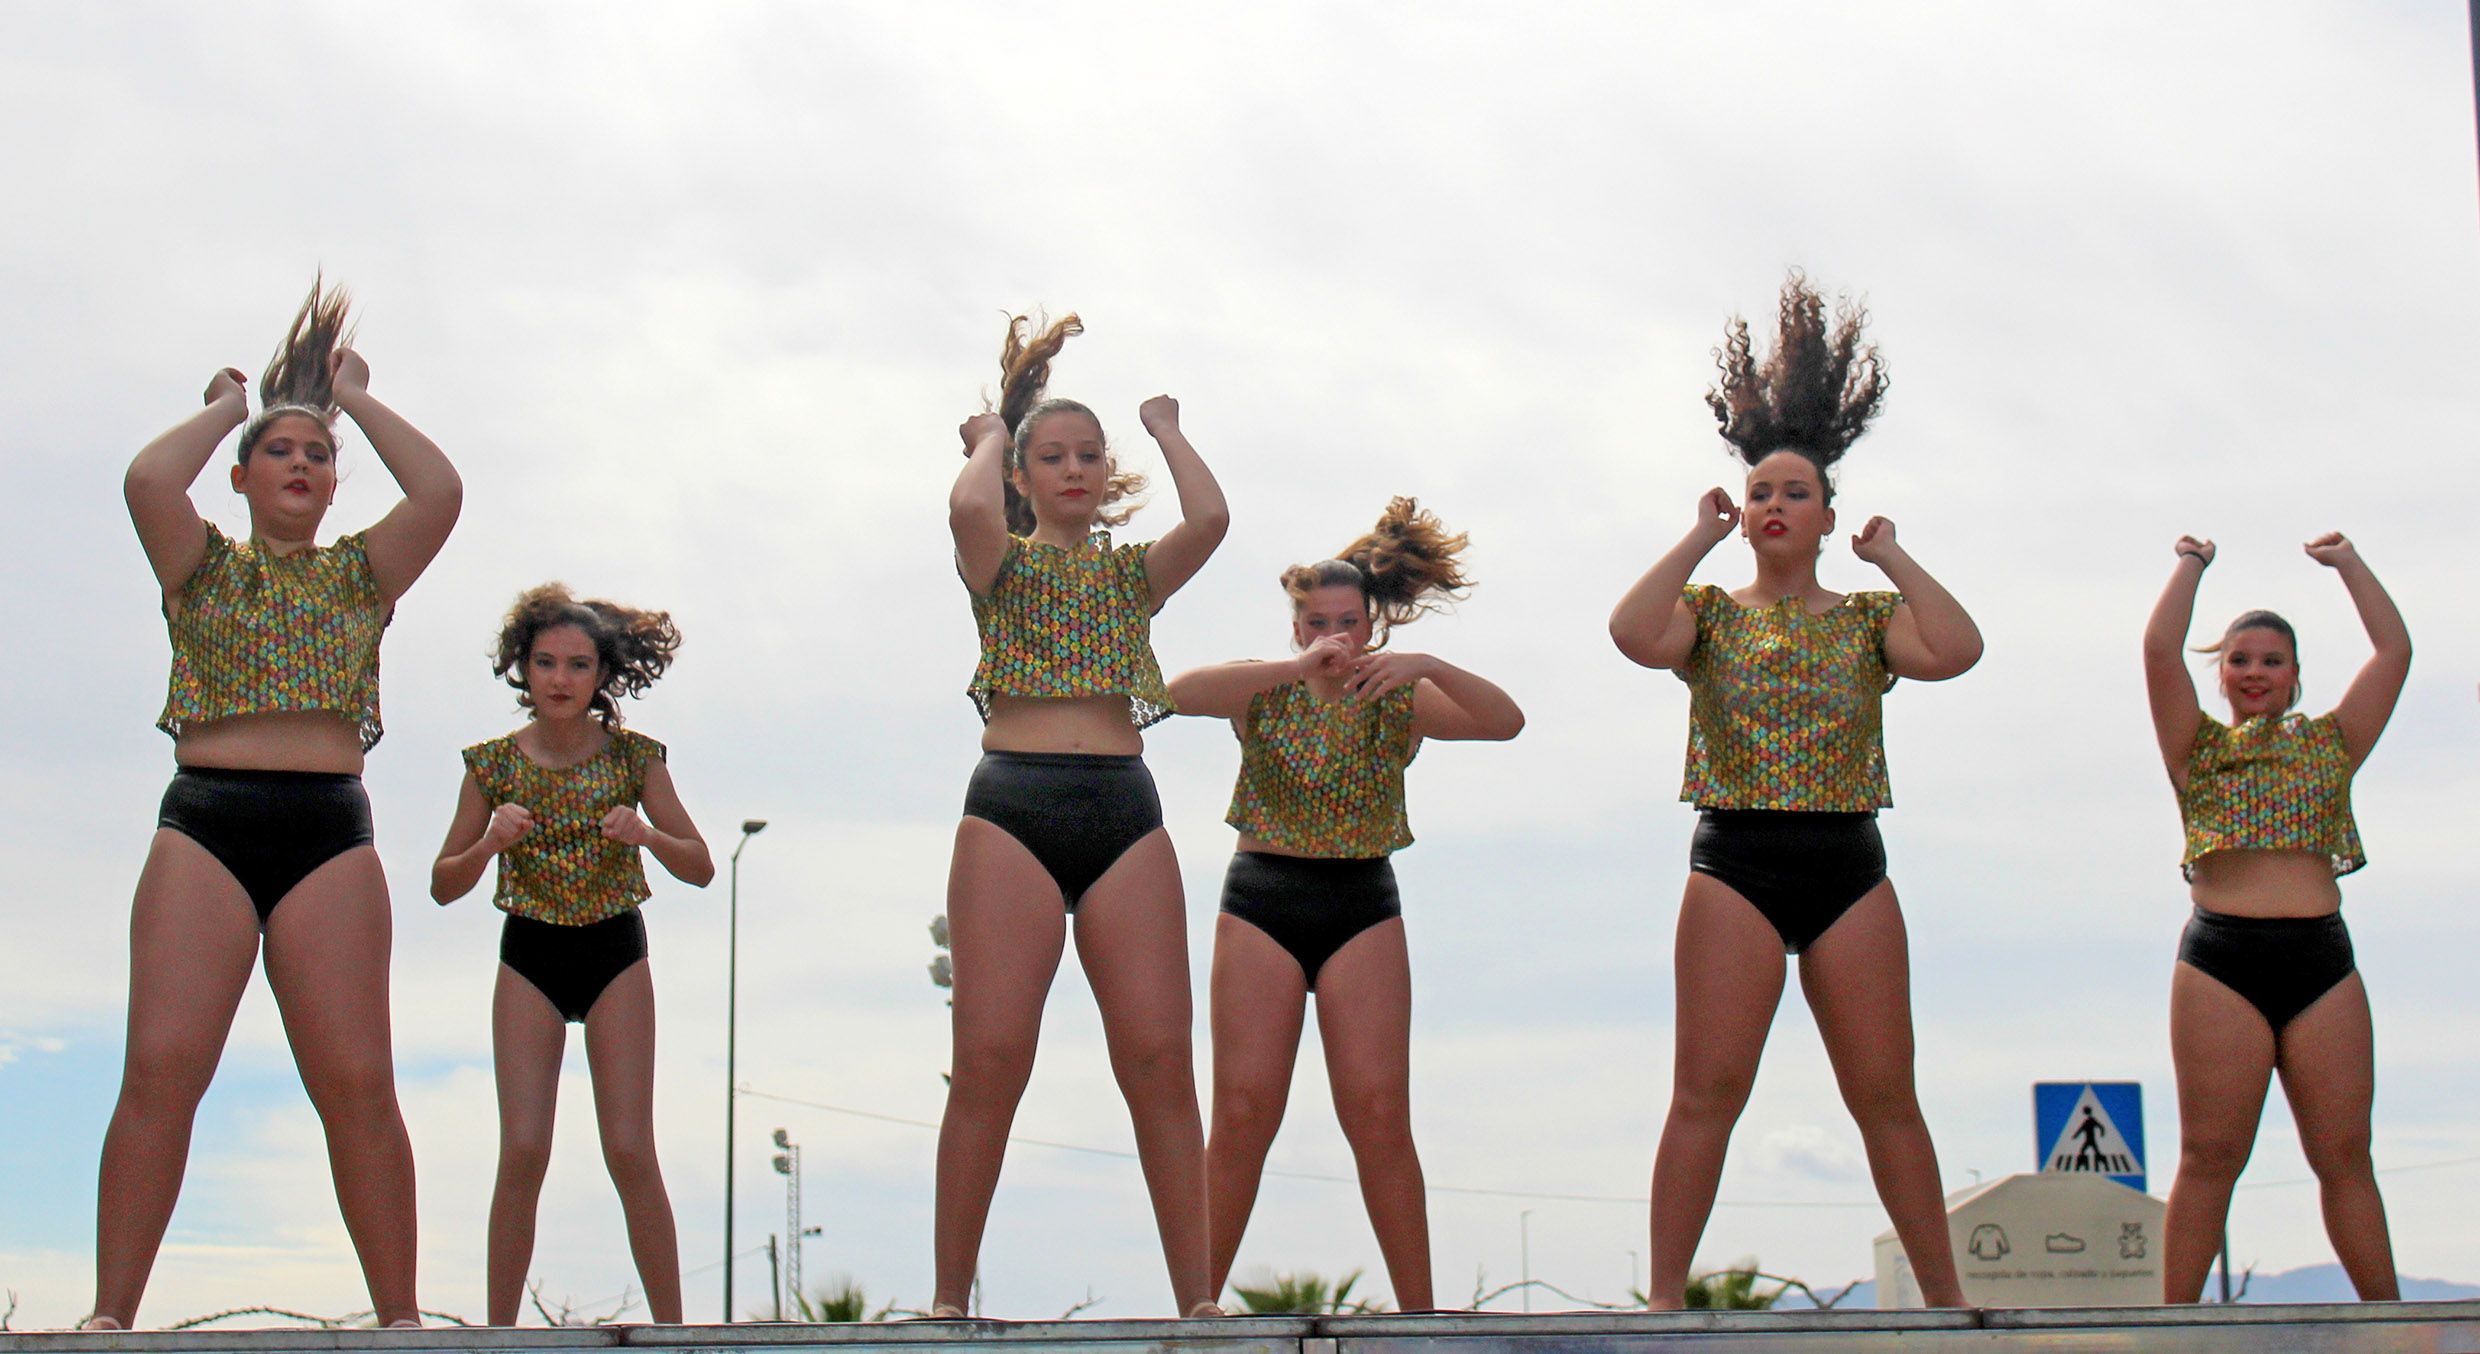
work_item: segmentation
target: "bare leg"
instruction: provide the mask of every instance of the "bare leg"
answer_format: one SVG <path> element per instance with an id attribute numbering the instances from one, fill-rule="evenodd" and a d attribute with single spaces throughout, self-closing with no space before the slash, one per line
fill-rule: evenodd
<path id="1" fill-rule="evenodd" d="M 2183 961 L 2175 966 L 2171 994 L 2171 1037 L 2181 1122 L 2180 1159 L 2167 1205 L 2163 1265 L 2165 1303 L 2197 1302 L 2224 1234 L 2231 1192 L 2252 1151 L 2275 1058 L 2275 1039 L 2264 1017 L 2238 993 Z"/>
<path id="2" fill-rule="evenodd" d="M 2304 1152 L 2318 1179 L 2324 1220 L 2337 1253 L 2361 1300 L 2396 1301 L 2400 1295 L 2387 1220 L 2370 1153 L 2373 1088 L 2373 1031 L 2363 980 L 2355 971 L 2292 1020 L 2278 1036 L 2277 1066 L 2301 1136 Z"/>
<path id="3" fill-rule="evenodd" d="M 649 962 L 641 959 L 612 980 L 588 1012 L 584 1030 L 604 1159 L 621 1199 L 632 1255 L 654 1322 L 678 1325 L 682 1320 L 678 1246 L 673 1213 L 661 1173 L 654 1137 L 654 1060 L 656 1037 L 654 998 Z"/>
<path id="4" fill-rule="evenodd" d="M 948 888 L 948 915 L 954 969 L 951 1079 L 938 1142 L 934 1213 L 935 1282 L 932 1307 L 966 1311 L 976 1271 L 979 1250 L 1013 1118 L 1033 1065 L 1042 1008 L 1065 946 L 1066 922 L 1058 887 L 1026 848 L 993 823 L 968 817 L 959 823 Z"/>
<path id="5" fill-rule="evenodd" d="M 1411 1131 L 1409 1101 L 1409 1044 L 1411 1000 L 1404 922 L 1393 917 L 1354 936 L 1326 963 L 1319 977 L 1318 1022 L 1339 1120 L 1354 1153 L 1363 1194 L 1399 1310 L 1434 1310 L 1424 1179 Z"/>
<path id="6" fill-rule="evenodd" d="M 1181 882 L 1172 843 L 1159 827 L 1120 857 L 1082 899 L 1074 924 L 1078 956 L 1097 998 L 1116 1081 L 1129 1108 L 1178 1311 L 1185 1314 L 1210 1301 L 1204 1144 L 1193 1066 L 1193 1019 Z"/>
<path id="7" fill-rule="evenodd" d="M 137 885 L 130 926 L 131 974 L 124 1079 L 102 1150 L 97 1225 L 97 1284 L 93 1320 L 131 1327 L 183 1179 L 197 1105 L 209 1084 L 258 955 L 259 933 L 253 907 L 237 882 L 200 844 L 176 832 L 158 829 Z"/>
<path id="8" fill-rule="evenodd" d="M 1891 881 L 1882 881 L 1806 949 L 1800 963 L 1801 985 L 1816 1019 L 1843 1097 L 1860 1130 L 1874 1181 L 1928 1306 L 1964 1306 L 1934 1147 L 1919 1106 L 1914 1081 L 1914 1043 L 1909 992 L 1907 935 Z"/>
<path id="9" fill-rule="evenodd" d="M 1780 935 L 1744 897 L 1710 876 L 1691 873 L 1685 889 L 1674 949 L 1676 1007 L 1673 1093 L 1653 1171 L 1651 1258 L 1646 1293 L 1652 1308 L 1683 1307 L 1688 1273 L 1715 1199 L 1731 1133 L 1749 1095 L 1787 974 Z"/>
<path id="10" fill-rule="evenodd" d="M 324 863 L 294 887 L 269 918 L 265 939 L 265 967 L 306 1090 L 322 1121 L 339 1203 L 368 1285 L 379 1325 L 419 1321 L 415 1292 L 417 1222 L 413 1159 L 394 1088 L 388 982 L 392 930 L 387 890 L 376 849 L 359 846 Z"/>
<path id="11" fill-rule="evenodd" d="M 1283 1117 L 1304 1019 L 1307 989 L 1297 960 L 1256 926 L 1229 915 L 1218 915 L 1211 981 L 1213 1064 L 1212 1132 L 1206 1149 L 1211 1241 L 1208 1291 L 1219 1295 L 1226 1285 L 1259 1190 L 1266 1156 Z"/>
<path id="12" fill-rule="evenodd" d="M 498 968 L 493 1007 L 494 1066 L 500 1121 L 499 1159 L 490 1208 L 487 1244 L 486 1319 L 493 1326 L 514 1326 L 519 1320 L 534 1244 L 539 1195 L 551 1153 L 559 1079 L 566 1043 L 566 1023 L 548 998 L 504 963 Z"/>

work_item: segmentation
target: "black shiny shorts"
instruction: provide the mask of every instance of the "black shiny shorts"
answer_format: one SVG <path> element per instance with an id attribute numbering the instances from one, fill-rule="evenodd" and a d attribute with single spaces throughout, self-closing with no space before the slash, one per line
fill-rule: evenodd
<path id="1" fill-rule="evenodd" d="M 2213 912 L 2197 907 L 2182 935 L 2178 958 L 2233 990 L 2256 1008 L 2276 1034 L 2355 970 L 2355 956 L 2348 930 L 2338 912 L 2315 917 L 2246 917 Z"/>
<path id="2" fill-rule="evenodd" d="M 1243 851 L 1235 853 L 1227 871 L 1220 910 L 1256 927 L 1284 948 L 1300 965 L 1309 988 L 1314 990 L 1320 970 L 1344 945 L 1371 927 L 1402 914 L 1394 872 L 1389 857 L 1322 859 Z"/>
<path id="3" fill-rule="evenodd" d="M 1874 813 L 1703 809 L 1691 845 L 1690 871 L 1711 876 L 1743 896 L 1774 926 L 1788 953 L 1801 954 L 1887 876 L 1885 851 Z"/>
<path id="4" fill-rule="evenodd" d="M 962 813 L 993 823 L 1025 846 L 1058 885 L 1065 908 L 1073 913 L 1085 892 L 1134 844 L 1163 825 L 1159 796 L 1149 771 L 1137 755 L 985 752 L 970 779 Z"/>
<path id="5" fill-rule="evenodd" d="M 158 825 L 192 839 L 211 854 L 246 891 L 263 929 L 279 903 L 308 875 L 343 852 L 374 843 L 370 804 L 359 775 L 335 773 L 183 767 L 177 772 L 160 803 Z"/>

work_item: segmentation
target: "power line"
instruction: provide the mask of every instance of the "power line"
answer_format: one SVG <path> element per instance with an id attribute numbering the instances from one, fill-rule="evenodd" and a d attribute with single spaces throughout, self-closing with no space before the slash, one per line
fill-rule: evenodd
<path id="1" fill-rule="evenodd" d="M 1619 1204 L 1642 1208 L 1649 1205 L 1647 1196 L 1574 1193 L 1429 1183 L 1425 1187 L 1428 1193 L 1563 1202 Z M 743 1085 L 740 1095 L 878 1122 L 935 1130 L 938 1122 L 837 1105 L 760 1091 Z M 1714 1206 L 1763 1209 L 1879 1209 L 1877 1201 L 1816 1200 L 1719 1200 Z M 1132 1151 L 1010 1135 L 1009 1143 L 1125 1160 L 1138 1160 Z M 1357 1177 L 1268 1167 L 1263 1174 L 1312 1182 L 1357 1185 Z"/>

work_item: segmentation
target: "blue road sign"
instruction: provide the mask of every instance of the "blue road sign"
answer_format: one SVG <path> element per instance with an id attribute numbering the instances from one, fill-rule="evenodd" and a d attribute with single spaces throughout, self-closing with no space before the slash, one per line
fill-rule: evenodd
<path id="1" fill-rule="evenodd" d="M 2141 1084 L 2133 1082 L 2036 1083 L 2033 1087 L 2037 1169 L 2045 1173 L 2085 1173 L 2102 1175 L 2140 1191 L 2146 1190 Z"/>

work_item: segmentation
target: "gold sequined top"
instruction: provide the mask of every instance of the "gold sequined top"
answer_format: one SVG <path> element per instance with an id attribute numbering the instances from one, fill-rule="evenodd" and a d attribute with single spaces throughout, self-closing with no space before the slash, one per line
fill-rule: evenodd
<path id="1" fill-rule="evenodd" d="M 494 906 L 516 915 L 557 925 L 586 925 L 624 913 L 651 896 L 639 849 L 605 838 L 599 824 L 611 810 L 641 803 L 648 762 L 666 758 L 664 744 L 631 730 L 614 730 L 600 753 L 578 765 L 554 769 L 537 764 L 518 747 L 512 734 L 464 749 L 463 759 L 491 809 L 512 802 L 529 811 L 535 823 L 526 834 L 500 854 Z"/>
<path id="2" fill-rule="evenodd" d="M 1379 858 L 1413 843 L 1406 812 L 1403 771 L 1418 750 L 1412 734 L 1415 683 L 1395 688 L 1372 702 L 1347 698 L 1320 702 L 1302 681 L 1253 695 L 1238 732 L 1244 755 L 1226 822 L 1270 845 L 1320 858 Z"/>
<path id="3" fill-rule="evenodd" d="M 1882 697 L 1895 683 L 1882 656 L 1885 631 L 1902 597 L 1892 592 L 1853 592 L 1823 615 L 1812 615 L 1798 597 L 1760 608 L 1742 607 L 1719 587 L 1691 584 L 1683 592 L 1696 617 L 1697 641 L 1678 675 L 1691 689 L 1689 740 L 1681 798 L 1702 808 L 1850 812 L 1874 811 L 1892 804 L 1882 744 Z"/>
<path id="4" fill-rule="evenodd" d="M 2357 870 L 2367 863 L 2350 804 L 2351 764 L 2339 724 L 2332 714 L 2316 717 L 2294 714 L 2248 718 L 2234 727 L 2202 714 L 2190 756 L 2186 785 L 2177 796 L 2186 833 L 2182 871 L 2192 879 L 2195 862 L 2210 852 L 2228 850 L 2304 850 L 2326 856 L 2336 877 Z"/>
<path id="5" fill-rule="evenodd" d="M 364 752 L 381 739 L 378 662 L 380 640 L 393 612 L 374 579 L 361 532 L 283 556 L 266 551 L 256 541 L 236 542 L 210 522 L 204 558 L 186 581 L 168 623 L 172 656 L 167 702 L 156 726 L 177 739 L 187 726 L 249 713 L 327 711 L 355 722 Z"/>
<path id="6" fill-rule="evenodd" d="M 980 639 L 980 660 L 967 692 L 987 722 L 993 696 L 1065 698 L 1118 694 L 1129 696 L 1132 723 L 1143 729 L 1175 713 L 1150 642 L 1152 599 L 1144 565 L 1151 542 L 1116 548 L 1107 532 L 1096 531 L 1084 546 L 1071 549 L 1014 536 L 988 596 L 976 593 L 971 601 Z"/>

